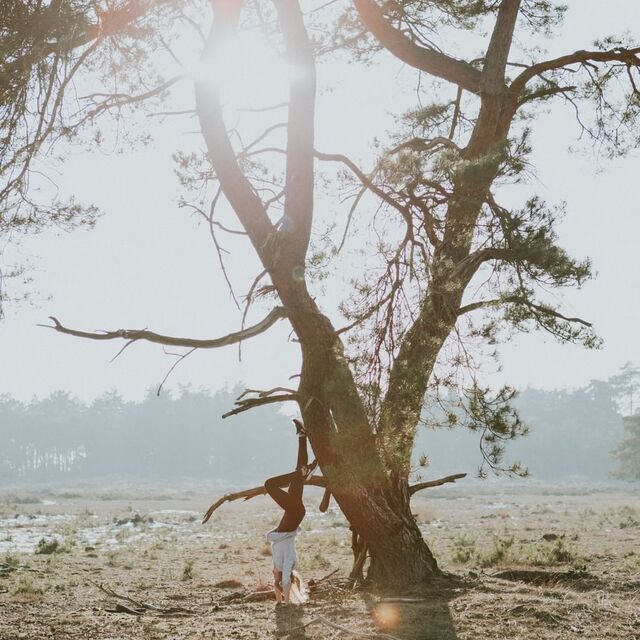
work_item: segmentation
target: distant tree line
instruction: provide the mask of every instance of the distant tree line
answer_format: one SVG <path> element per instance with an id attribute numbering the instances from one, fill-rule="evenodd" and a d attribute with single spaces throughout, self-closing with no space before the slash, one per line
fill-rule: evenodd
<path id="1" fill-rule="evenodd" d="M 619 373 L 605 381 L 594 380 L 587 386 L 575 389 L 545 390 L 525 388 L 512 403 L 529 429 L 526 436 L 510 443 L 507 452 L 509 459 L 518 461 L 527 468 L 533 478 L 549 481 L 574 479 L 579 480 L 604 481 L 615 478 L 640 478 L 640 414 L 634 412 L 633 399 L 639 387 L 640 370 L 627 363 Z M 437 426 L 424 429 L 417 440 L 414 455 L 415 466 L 419 468 L 421 458 L 428 461 L 428 472 L 438 474 L 454 471 L 470 471 L 478 467 L 478 433 L 464 429 Z"/>
<path id="2" fill-rule="evenodd" d="M 289 418 L 270 405 L 224 420 L 220 416 L 230 408 L 240 389 L 212 392 L 183 387 L 175 394 L 149 392 L 141 402 L 126 401 L 115 392 L 107 393 L 86 405 L 65 392 L 57 392 L 48 397 L 23 404 L 7 395 L 0 396 L 0 484 L 57 481 L 79 481 L 107 477 L 136 478 L 152 481 L 213 479 L 230 484 L 257 482 L 268 475 L 289 469 L 295 457 L 295 439 Z M 507 455 L 528 467 L 534 478 L 551 481 L 573 479 L 603 481 L 615 476 L 640 479 L 640 414 L 631 413 L 637 370 L 627 367 L 618 376 L 573 390 L 552 390 L 524 389 L 514 403 L 530 429 L 529 435 L 510 444 Z M 428 476 L 463 471 L 473 473 L 481 461 L 478 449 L 478 433 L 461 428 L 431 427 L 422 429 L 413 454 L 417 470 L 426 456 Z"/>
<path id="3" fill-rule="evenodd" d="M 176 394 L 164 393 L 159 397 L 151 390 L 141 402 L 128 402 L 115 392 L 106 393 L 87 406 L 66 392 L 57 392 L 44 399 L 23 403 L 5 395 L 0 397 L 0 483 L 81 480 L 107 476 L 134 477 L 155 480 L 214 478 L 233 483 L 252 481 L 269 473 L 288 470 L 295 458 L 294 429 L 289 419 L 268 405 L 223 421 L 220 416 L 232 407 L 239 390 L 227 390 L 214 393 L 183 388 Z"/>

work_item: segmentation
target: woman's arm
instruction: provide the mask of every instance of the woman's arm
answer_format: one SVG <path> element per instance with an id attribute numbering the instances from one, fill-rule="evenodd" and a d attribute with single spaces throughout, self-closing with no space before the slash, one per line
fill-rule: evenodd
<path id="1" fill-rule="evenodd" d="M 274 589 L 276 600 L 279 603 L 283 602 L 283 591 L 281 585 L 282 576 L 282 572 L 275 569 L 273 570 L 274 580 Z"/>

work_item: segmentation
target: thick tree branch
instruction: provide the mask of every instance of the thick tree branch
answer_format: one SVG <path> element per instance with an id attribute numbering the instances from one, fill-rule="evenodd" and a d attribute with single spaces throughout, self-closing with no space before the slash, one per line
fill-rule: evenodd
<path id="1" fill-rule="evenodd" d="M 54 325 L 39 325 L 67 335 L 95 340 L 105 340 L 122 339 L 132 341 L 140 340 L 170 346 L 186 347 L 206 349 L 217 348 L 237 343 L 263 333 L 279 320 L 287 316 L 287 311 L 282 307 L 276 307 L 260 322 L 252 326 L 237 332 L 233 332 L 219 338 L 211 339 L 196 339 L 167 336 L 144 329 L 140 330 L 122 329 L 114 331 L 92 332 L 81 331 L 65 327 L 54 317 L 50 317 Z"/>
<path id="2" fill-rule="evenodd" d="M 397 29 L 388 21 L 379 5 L 373 0 L 354 0 L 355 7 L 363 23 L 380 43 L 385 48 L 402 61 L 420 70 L 453 83 L 475 94 L 480 94 L 481 72 L 470 64 L 464 61 L 456 59 L 436 50 L 417 45 L 401 31 Z"/>
<path id="3" fill-rule="evenodd" d="M 482 73 L 481 88 L 483 94 L 498 95 L 503 91 L 505 82 L 505 71 L 512 42 L 515 25 L 518 16 L 521 0 L 502 0 L 485 58 L 485 62 Z"/>
<path id="4" fill-rule="evenodd" d="M 225 503 L 240 500 L 248 500 L 255 497 L 266 494 L 265 486 L 261 486 L 224 495 L 211 505 L 203 517 L 202 524 L 206 524 L 216 510 Z M 409 487 L 409 496 L 417 492 L 427 488 L 440 486 L 446 483 L 452 483 L 459 479 L 466 477 L 467 473 L 460 473 L 447 476 L 439 479 L 418 483 Z M 323 488 L 327 488 L 327 484 L 326 479 L 322 476 L 313 476 L 304 482 L 305 484 Z"/>
<path id="5" fill-rule="evenodd" d="M 203 67 L 211 69 L 212 78 L 210 82 L 203 78 L 198 79 L 195 84 L 196 94 L 196 108 L 209 156 L 224 194 L 238 217 L 263 263 L 268 268 L 271 264 L 271 240 L 276 231 L 267 214 L 266 209 L 239 165 L 225 126 L 218 90 L 213 78 L 216 66 L 225 64 L 218 52 L 223 42 L 236 31 L 242 3 L 232 0 L 212 0 L 214 19 L 201 60 Z"/>
<path id="6" fill-rule="evenodd" d="M 458 316 L 484 308 L 506 304 L 518 304 L 523 305 L 539 313 L 559 319 L 567 322 L 576 323 L 591 328 L 593 324 L 579 317 L 568 317 L 547 306 L 536 304 L 522 296 L 507 296 L 502 298 L 480 301 L 468 304 L 460 308 L 458 312 Z"/>
<path id="7" fill-rule="evenodd" d="M 284 215 L 289 224 L 284 227 L 289 237 L 289 249 L 296 253 L 294 259 L 299 265 L 304 263 L 310 236 L 313 215 L 314 185 L 314 156 L 313 151 L 316 79 L 312 47 L 307 34 L 299 4 L 290 0 L 274 0 L 284 38 L 287 56 L 292 64 L 296 65 L 296 73 L 290 81 L 289 88 L 290 93 L 288 115 Z"/>
<path id="8" fill-rule="evenodd" d="M 547 98 L 560 94 L 567 94 L 577 89 L 577 86 L 573 85 L 567 86 L 555 86 L 539 89 L 525 95 L 519 100 L 518 105 L 519 106 L 535 100 Z"/>
<path id="9" fill-rule="evenodd" d="M 523 91 L 528 81 L 537 76 L 547 71 L 561 69 L 571 65 L 604 62 L 619 62 L 640 68 L 640 47 L 630 49 L 619 47 L 606 51 L 591 51 L 581 50 L 556 58 L 531 65 L 516 77 L 511 84 L 510 89 L 512 93 L 519 94 Z"/>

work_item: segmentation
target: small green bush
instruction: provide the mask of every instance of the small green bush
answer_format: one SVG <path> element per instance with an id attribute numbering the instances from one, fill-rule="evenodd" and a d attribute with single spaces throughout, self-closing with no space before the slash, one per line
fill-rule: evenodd
<path id="1" fill-rule="evenodd" d="M 452 560 L 454 563 L 463 564 L 469 562 L 474 555 L 476 550 L 475 547 L 475 540 L 471 539 L 464 535 L 455 538 L 453 543 Z"/>
<path id="2" fill-rule="evenodd" d="M 193 579 L 194 575 L 193 569 L 195 561 L 193 558 L 187 558 L 183 567 L 182 580 L 185 581 Z"/>
<path id="3" fill-rule="evenodd" d="M 576 554 L 574 550 L 568 546 L 564 537 L 560 537 L 551 544 L 547 543 L 539 543 L 536 548 L 532 556 L 531 560 L 533 564 L 541 566 L 554 566 L 560 564 L 573 563 L 576 559 Z"/>
<path id="4" fill-rule="evenodd" d="M 65 549 L 56 538 L 48 540 L 44 538 L 41 538 L 35 550 L 35 554 L 50 555 L 48 554 L 59 553 L 65 551 Z"/>
<path id="5" fill-rule="evenodd" d="M 489 567 L 508 563 L 514 561 L 513 555 L 511 549 L 513 546 L 515 540 L 513 536 L 514 535 L 504 534 L 494 540 L 493 547 L 487 551 L 479 555 L 479 564 L 483 567 Z"/>
<path id="6" fill-rule="evenodd" d="M 32 576 L 28 575 L 25 575 L 20 577 L 16 585 L 13 590 L 13 594 L 30 594 L 41 595 L 44 593 L 44 589 L 34 581 Z"/>

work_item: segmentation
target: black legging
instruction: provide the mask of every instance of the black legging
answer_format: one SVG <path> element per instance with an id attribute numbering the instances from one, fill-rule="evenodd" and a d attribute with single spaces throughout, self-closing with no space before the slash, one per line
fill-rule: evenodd
<path id="1" fill-rule="evenodd" d="M 300 436 L 298 440 L 298 449 L 296 470 L 294 472 L 270 478 L 265 481 L 265 490 L 285 512 L 276 530 L 278 532 L 288 532 L 295 531 L 302 521 L 306 512 L 302 500 L 304 480 L 301 467 L 308 464 L 307 441 L 306 436 Z M 282 489 L 287 486 L 289 487 L 288 492 Z"/>

